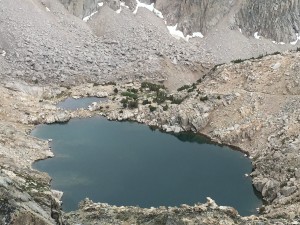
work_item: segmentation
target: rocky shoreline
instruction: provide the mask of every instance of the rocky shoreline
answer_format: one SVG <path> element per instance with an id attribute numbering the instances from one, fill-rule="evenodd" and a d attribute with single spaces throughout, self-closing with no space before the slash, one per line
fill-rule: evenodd
<path id="1" fill-rule="evenodd" d="M 124 84 L 85 84 L 75 87 L 38 87 L 16 82 L 1 86 L 0 90 L 4 98 L 1 99 L 1 138 L 0 153 L 2 162 L 0 181 L 1 194 L 0 219 L 9 224 L 24 224 L 19 221 L 29 221 L 33 224 L 96 224 L 100 221 L 104 224 L 121 224 L 125 222 L 139 224 L 173 223 L 198 224 L 204 223 L 209 224 L 224 221 L 228 224 L 300 224 L 299 200 L 300 160 L 298 153 L 300 143 L 299 130 L 299 103 L 297 86 L 293 88 L 289 82 L 297 78 L 296 68 L 297 62 L 293 54 L 287 54 L 283 60 L 283 56 L 269 56 L 262 60 L 253 60 L 216 67 L 210 75 L 189 86 L 185 86 L 172 93 L 159 84 L 132 82 Z M 112 120 L 132 120 L 162 129 L 169 132 L 191 131 L 205 135 L 218 143 L 234 146 L 246 153 L 252 161 L 254 169 L 251 175 L 255 188 L 261 193 L 266 203 L 260 210 L 260 216 L 240 217 L 234 209 L 226 207 L 218 207 L 211 203 L 201 205 L 170 208 L 144 209 L 133 207 L 119 207 L 98 203 L 94 203 L 89 200 L 82 202 L 78 211 L 65 214 L 60 210 L 60 193 L 49 188 L 51 179 L 47 174 L 32 170 L 31 165 L 34 161 L 54 156 L 46 142 L 29 136 L 31 130 L 38 124 L 45 123 L 66 122 L 72 118 L 93 116 L 102 115 Z M 107 97 L 108 101 L 93 104 L 87 109 L 80 109 L 71 112 L 59 109 L 54 104 L 69 96 L 85 97 L 90 96 Z M 281 78 L 281 69 L 290 79 L 279 88 L 277 80 Z M 254 78 L 262 69 L 265 77 Z M 199 214 L 190 212 L 197 211 L 197 207 L 203 208 Z M 280 64 L 280 68 L 274 69 L 276 64 Z M 268 84 L 268 92 L 264 88 Z M 214 220 L 208 219 L 214 216 Z"/>

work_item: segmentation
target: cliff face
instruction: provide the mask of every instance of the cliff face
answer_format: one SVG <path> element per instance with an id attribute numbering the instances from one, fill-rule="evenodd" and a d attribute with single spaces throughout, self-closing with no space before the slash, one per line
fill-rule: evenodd
<path id="1" fill-rule="evenodd" d="M 190 34 L 194 32 L 201 32 L 204 34 L 218 23 L 229 11 L 232 6 L 234 1 L 230 0 L 187 0 L 183 1 L 179 0 L 156 0 L 156 6 L 163 14 L 169 23 L 174 24 L 178 24 L 178 29 L 184 32 L 184 34 Z"/>
<path id="2" fill-rule="evenodd" d="M 284 42 L 288 43 L 297 39 L 296 33 L 299 33 L 300 25 L 300 0 L 273 0 L 271 1 L 261 0 L 186 0 L 139 0 L 147 4 L 155 3 L 155 7 L 162 12 L 168 23 L 172 25 L 178 24 L 178 29 L 182 31 L 186 35 L 195 32 L 207 33 L 214 28 L 221 21 L 227 21 L 227 25 L 232 28 L 240 27 L 245 35 L 252 36 L 256 32 L 262 36 L 280 42 Z M 60 0 L 69 11 L 76 16 L 82 18 L 94 12 L 98 9 L 98 3 L 103 2 L 116 11 L 120 6 L 120 0 Z M 132 10 L 137 2 L 134 0 L 125 0 L 125 4 L 130 6 Z M 231 12 L 231 17 L 226 16 Z"/>
<path id="3" fill-rule="evenodd" d="M 300 23 L 300 19 L 299 15 L 300 11 L 300 0 L 274 0 L 270 1 L 262 0 L 246 0 L 241 4 L 241 8 L 236 16 L 236 22 L 246 34 L 251 35 L 255 32 L 258 32 L 261 36 L 279 41 L 288 42 L 296 40 L 296 33 L 299 33 Z"/>
<path id="4" fill-rule="evenodd" d="M 187 0 L 183 1 L 179 0 L 156 0 L 156 8 L 162 11 L 169 24 L 178 24 L 178 28 L 186 34 L 201 31 L 204 35 L 217 25 L 221 21 L 228 20 L 228 25 L 230 26 L 234 24 L 242 29 L 243 33 L 252 36 L 256 31 L 263 37 L 278 41 L 287 43 L 297 39 L 296 33 L 299 33 L 300 23 L 299 11 L 300 11 L 300 0 L 273 0 L 271 1 L 261 0 Z M 230 20 L 230 18 L 225 16 L 234 8 L 235 21 Z"/>
<path id="5" fill-rule="evenodd" d="M 83 18 L 89 15 L 95 11 L 97 10 L 98 4 L 98 3 L 102 1 L 99 0 L 60 0 L 63 5 L 67 8 L 69 12 L 80 18 Z"/>

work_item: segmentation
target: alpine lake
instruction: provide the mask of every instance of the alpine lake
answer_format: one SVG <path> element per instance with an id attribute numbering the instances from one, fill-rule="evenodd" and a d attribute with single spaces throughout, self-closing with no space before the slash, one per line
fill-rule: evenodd
<path id="1" fill-rule="evenodd" d="M 210 197 L 215 200 L 218 205 L 231 206 L 237 209 L 240 215 L 244 216 L 257 214 L 257 208 L 262 205 L 262 198 L 254 189 L 251 182 L 251 178 L 246 175 L 251 173 L 252 167 L 250 160 L 242 153 L 225 146 L 220 146 L 201 136 L 190 133 L 168 134 L 141 124 L 133 122 L 124 122 L 108 121 L 104 116 L 80 119 L 73 119 L 64 124 L 39 125 L 32 132 L 33 136 L 43 139 L 52 139 L 51 146 L 56 157 L 50 159 L 39 161 L 34 164 L 34 168 L 48 173 L 52 178 L 52 188 L 64 192 L 62 199 L 63 203 L 63 210 L 68 211 L 76 210 L 79 202 L 87 197 L 96 202 L 108 203 L 113 205 L 122 206 L 156 207 L 161 206 L 177 206 L 184 204 L 206 203 L 206 197 Z M 88 98 L 74 100 L 68 99 L 64 102 L 59 103 L 59 107 L 71 110 L 82 107 L 86 107 L 96 100 Z"/>

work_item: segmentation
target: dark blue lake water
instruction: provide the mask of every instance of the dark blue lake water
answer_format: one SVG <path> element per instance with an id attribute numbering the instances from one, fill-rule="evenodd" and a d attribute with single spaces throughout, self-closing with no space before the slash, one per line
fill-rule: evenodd
<path id="1" fill-rule="evenodd" d="M 94 201 L 118 205 L 137 205 L 142 207 L 161 206 L 177 206 L 184 203 L 193 205 L 198 202 L 206 203 L 206 197 L 211 197 L 220 205 L 234 206 L 241 215 L 256 214 L 256 208 L 261 206 L 262 202 L 253 189 L 250 178 L 244 176 L 252 170 L 250 160 L 241 153 L 212 143 L 205 138 L 190 134 L 170 135 L 157 130 L 153 131 L 147 126 L 130 122 L 113 122 L 101 117 L 83 119 L 73 119 L 66 124 L 40 125 L 33 131 L 31 135 L 44 139 L 53 139 L 52 148 L 55 154 L 54 158 L 41 161 L 34 164 L 35 169 L 47 172 L 53 178 L 52 187 L 64 192 L 63 199 L 63 209 L 67 211 L 74 210 L 80 201 L 87 197 Z"/>

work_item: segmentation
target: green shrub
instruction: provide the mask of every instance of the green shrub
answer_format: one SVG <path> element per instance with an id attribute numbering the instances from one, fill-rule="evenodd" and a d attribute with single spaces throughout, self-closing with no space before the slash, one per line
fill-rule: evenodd
<path id="1" fill-rule="evenodd" d="M 206 96 L 202 96 L 201 98 L 200 96 L 200 101 L 207 101 L 208 99 L 208 97 Z"/>
<path id="2" fill-rule="evenodd" d="M 156 110 L 156 107 L 155 107 L 151 105 L 149 105 L 150 112 L 152 112 Z"/>
<path id="3" fill-rule="evenodd" d="M 186 99 L 184 98 L 176 98 L 172 95 L 168 97 L 168 100 L 170 100 L 172 104 L 180 104 Z"/>
<path id="4" fill-rule="evenodd" d="M 142 82 L 141 87 L 144 88 L 149 88 L 150 91 L 159 91 L 159 89 L 165 89 L 164 85 L 161 85 L 148 82 Z"/>
<path id="5" fill-rule="evenodd" d="M 124 98 L 119 102 L 124 103 L 128 103 L 128 98 Z"/>
<path id="6" fill-rule="evenodd" d="M 137 100 L 133 100 L 135 101 L 130 101 L 128 102 L 128 106 L 130 109 L 137 108 L 138 107 L 138 103 Z"/>
<path id="7" fill-rule="evenodd" d="M 260 55 L 255 59 L 260 59 L 264 57 L 264 55 L 262 54 Z"/>
<path id="8" fill-rule="evenodd" d="M 116 87 L 114 90 L 115 95 L 116 94 L 118 93 L 118 89 Z"/>
<path id="9" fill-rule="evenodd" d="M 152 104 L 151 103 L 151 101 L 147 100 L 143 100 L 142 105 Z"/>
<path id="10" fill-rule="evenodd" d="M 187 89 L 191 87 L 188 85 L 183 85 L 183 86 L 177 89 L 177 91 L 182 91 Z"/>
<path id="11" fill-rule="evenodd" d="M 116 84 L 116 82 L 110 81 L 108 82 L 106 82 L 105 85 L 108 85 L 106 86 L 111 85 L 115 86 Z"/>
<path id="12" fill-rule="evenodd" d="M 170 108 L 168 107 L 170 106 L 166 105 L 164 107 L 163 105 L 163 110 L 166 111 Z"/>
<path id="13" fill-rule="evenodd" d="M 170 103 L 175 104 L 181 104 L 184 100 L 186 98 L 173 98 L 172 102 Z"/>
<path id="14" fill-rule="evenodd" d="M 246 60 L 239 59 L 235 59 L 237 60 L 233 60 L 230 62 L 234 63 L 238 64 L 236 63 L 240 63 Z"/>
<path id="15" fill-rule="evenodd" d="M 278 51 L 271 53 L 271 55 L 277 55 L 282 54 Z"/>
<path id="16" fill-rule="evenodd" d="M 167 97 L 167 93 L 163 91 L 157 91 L 156 94 L 156 98 L 154 98 L 154 102 L 158 102 L 156 103 L 160 104 L 166 101 L 168 96 Z"/>

